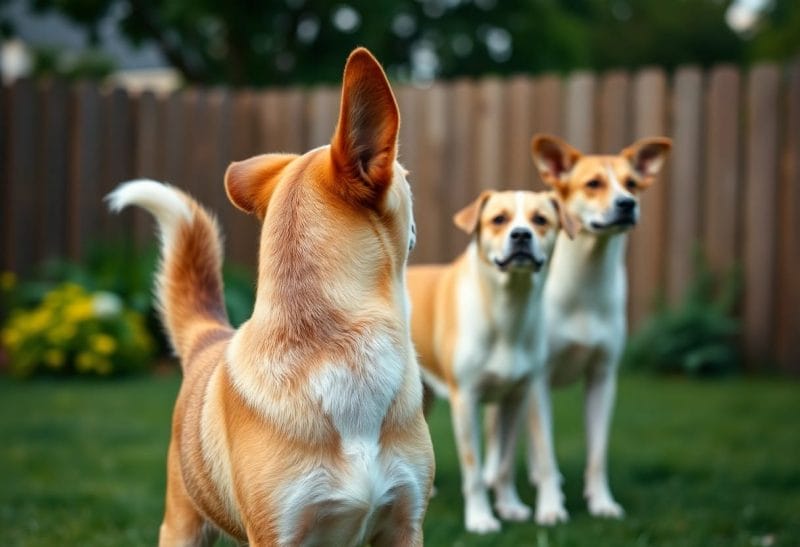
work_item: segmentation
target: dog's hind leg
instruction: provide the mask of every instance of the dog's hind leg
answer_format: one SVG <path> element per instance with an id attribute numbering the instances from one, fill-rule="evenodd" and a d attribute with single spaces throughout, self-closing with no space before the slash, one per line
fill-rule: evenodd
<path id="1" fill-rule="evenodd" d="M 585 401 L 585 420 L 587 444 L 587 462 L 584 495 L 587 500 L 590 514 L 597 516 L 619 518 L 625 514 L 623 508 L 614 500 L 608 484 L 607 469 L 607 451 L 609 430 L 616 392 L 616 369 L 612 366 L 594 368 L 587 378 Z"/>
<path id="2" fill-rule="evenodd" d="M 168 450 L 166 504 L 164 518 L 159 531 L 159 547 L 209 547 L 215 543 L 218 534 L 214 528 L 207 524 L 205 519 L 197 510 L 190 499 L 185 487 L 180 469 L 179 456 L 172 441 Z"/>

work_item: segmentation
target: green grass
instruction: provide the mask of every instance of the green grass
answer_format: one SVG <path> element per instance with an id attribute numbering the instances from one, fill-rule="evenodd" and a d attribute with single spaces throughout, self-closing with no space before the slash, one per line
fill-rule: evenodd
<path id="1" fill-rule="evenodd" d="M 463 532 L 459 476 L 446 403 L 438 403 L 430 423 L 437 454 L 437 495 L 431 502 L 425 525 L 426 545 L 500 546 L 665 545 L 727 546 L 800 545 L 800 385 L 788 381 L 735 379 L 712 383 L 628 376 L 622 378 L 611 444 L 610 471 L 614 492 L 629 514 L 624 521 L 604 521 L 588 517 L 581 495 L 583 458 L 582 405 L 579 388 L 556 393 L 556 435 L 571 522 L 548 530 L 532 524 L 505 524 L 502 533 L 481 537 Z M 0 540 L 1 545 L 49 546 L 60 545 L 154 545 L 163 505 L 164 463 L 172 402 L 178 386 L 177 376 L 132 378 L 115 382 L 37 380 L 25 383 L 0 378 Z M 534 502 L 521 462 L 519 477 L 523 499 Z"/>

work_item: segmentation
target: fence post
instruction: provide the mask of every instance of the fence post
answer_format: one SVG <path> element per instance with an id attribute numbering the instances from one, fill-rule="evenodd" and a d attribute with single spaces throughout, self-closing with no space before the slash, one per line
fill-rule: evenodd
<path id="1" fill-rule="evenodd" d="M 701 159 L 703 152 L 703 107 L 703 76 L 698 67 L 683 67 L 676 70 L 672 100 L 673 148 L 670 160 L 672 167 L 670 180 L 663 180 L 669 199 L 670 216 L 667 253 L 669 258 L 667 274 L 667 296 L 671 302 L 677 302 L 684 294 L 693 275 L 693 254 L 700 237 L 700 213 L 702 209 L 703 183 L 700 174 Z"/>
<path id="2" fill-rule="evenodd" d="M 81 82 L 74 90 L 75 114 L 72 125 L 72 152 L 73 162 L 71 171 L 70 200 L 70 256 L 74 259 L 83 258 L 88 244 L 96 237 L 100 222 L 101 205 L 99 200 L 101 193 L 102 159 L 102 118 L 101 97 L 95 83 Z"/>
<path id="3" fill-rule="evenodd" d="M 704 248 L 710 267 L 717 272 L 725 271 L 735 263 L 737 257 L 738 223 L 740 151 L 739 142 L 740 129 L 739 72 L 735 67 L 724 65 L 712 69 L 708 87 L 706 123 L 706 158 L 704 206 Z"/>
<path id="4" fill-rule="evenodd" d="M 566 82 L 566 92 L 567 102 L 565 108 L 565 135 L 567 142 L 585 154 L 594 153 L 595 110 L 595 77 L 589 72 L 582 71 L 571 74 Z"/>
<path id="5" fill-rule="evenodd" d="M 781 104 L 786 108 L 783 156 L 783 165 L 779 198 L 780 223 L 778 231 L 778 262 L 779 274 L 775 293 L 776 313 L 776 352 L 778 361 L 784 371 L 800 376 L 800 293 L 800 283 L 797 276 L 800 271 L 800 231 L 797 224 L 800 213 L 800 58 L 790 64 L 785 99 Z"/>
<path id="6" fill-rule="evenodd" d="M 41 88 L 42 134 L 40 140 L 39 159 L 36 163 L 40 172 L 37 178 L 41 181 L 41 190 L 42 198 L 38 204 L 39 214 L 37 218 L 38 228 L 36 239 L 41 242 L 41 252 L 39 258 L 64 257 L 68 250 L 67 230 L 67 216 L 69 164 L 69 90 L 63 81 L 49 79 Z"/>
<path id="7" fill-rule="evenodd" d="M 641 220 L 630 236 L 628 257 L 629 303 L 629 325 L 633 328 L 637 327 L 650 310 L 658 291 L 663 288 L 664 279 L 667 220 L 667 200 L 666 189 L 669 178 L 669 161 L 655 184 L 643 193 L 640 200 Z M 665 135 L 667 131 L 666 124 L 667 86 L 664 70 L 651 68 L 642 71 L 636 75 L 634 82 L 634 138 Z"/>
<path id="8" fill-rule="evenodd" d="M 744 265 L 743 320 L 744 347 L 748 358 L 746 362 L 752 366 L 769 361 L 774 357 L 772 345 L 773 319 L 773 290 L 776 279 L 776 241 L 778 217 L 777 202 L 778 173 L 777 156 L 779 148 L 777 109 L 779 94 L 780 71 L 776 65 L 765 64 L 754 67 L 748 75 L 747 144 L 746 166 L 743 196 L 744 208 L 743 227 L 743 261 Z"/>
<path id="9" fill-rule="evenodd" d="M 597 129 L 596 146 L 594 152 L 606 154 L 616 154 L 630 143 L 632 111 L 630 100 L 630 79 L 628 73 L 621 71 L 615 71 L 607 74 L 602 77 L 599 88 L 599 107 L 597 113 Z"/>

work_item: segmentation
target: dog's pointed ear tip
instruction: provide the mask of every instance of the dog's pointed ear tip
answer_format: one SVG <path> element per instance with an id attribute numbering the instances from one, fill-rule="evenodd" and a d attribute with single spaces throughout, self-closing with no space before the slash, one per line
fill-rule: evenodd
<path id="1" fill-rule="evenodd" d="M 345 69 L 346 72 L 350 72 L 356 70 L 361 71 L 378 69 L 383 72 L 383 69 L 376 57 L 365 47 L 361 46 L 353 50 L 348 57 L 346 62 Z"/>

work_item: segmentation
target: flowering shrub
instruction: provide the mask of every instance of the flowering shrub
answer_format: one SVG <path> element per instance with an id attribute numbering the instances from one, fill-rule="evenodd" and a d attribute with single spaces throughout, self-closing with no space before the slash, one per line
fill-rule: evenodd
<path id="1" fill-rule="evenodd" d="M 59 285 L 46 294 L 35 308 L 12 310 L 2 330 L 2 343 L 8 353 L 10 372 L 18 376 L 27 376 L 41 371 L 102 375 L 140 370 L 149 365 L 155 346 L 142 314 L 127 308 L 115 294 L 101 291 L 92 293 L 74 283 L 67 282 Z"/>

